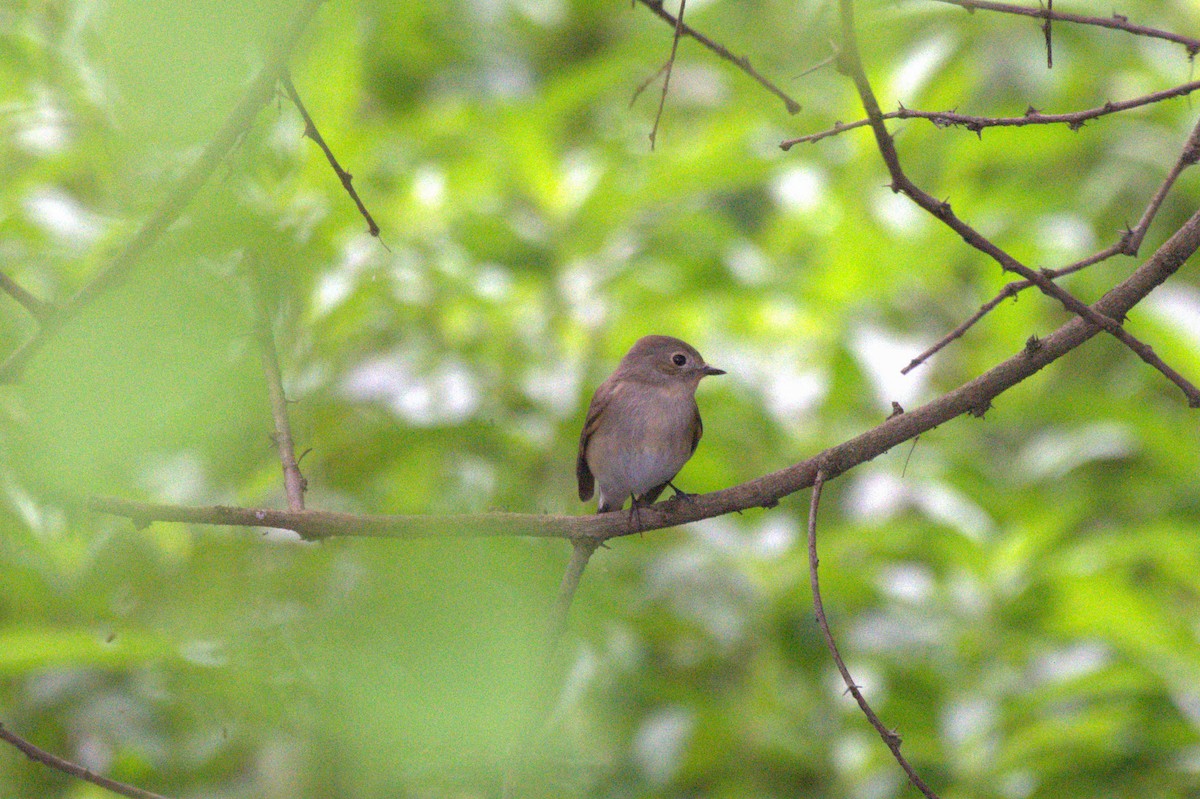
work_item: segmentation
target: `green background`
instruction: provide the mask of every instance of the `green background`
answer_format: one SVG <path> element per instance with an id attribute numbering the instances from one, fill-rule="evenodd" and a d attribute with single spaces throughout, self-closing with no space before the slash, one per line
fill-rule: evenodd
<path id="1" fill-rule="evenodd" d="M 1026 292 L 907 378 L 898 369 L 1005 285 L 999 268 L 887 187 L 887 175 L 865 129 L 781 152 L 780 141 L 862 117 L 851 84 L 823 61 L 839 35 L 834 2 L 692 0 L 687 20 L 752 63 L 804 106 L 794 117 L 770 93 L 690 39 L 682 41 L 654 152 L 648 147 L 660 83 L 630 101 L 669 54 L 671 28 L 639 4 L 575 0 L 409 3 L 339 0 L 323 4 L 290 62 L 300 94 L 384 232 L 374 241 L 285 96 L 263 108 L 239 144 L 127 282 L 56 333 L 17 385 L 0 388 L 0 723 L 40 745 L 115 778 L 176 797 L 493 797 L 515 749 L 514 795 L 536 797 L 884 797 L 917 795 L 842 687 L 814 624 L 803 540 L 808 492 L 761 510 L 611 542 L 587 570 L 559 657 L 543 672 L 543 629 L 570 547 L 547 540 L 333 540 L 310 546 L 280 532 L 131 523 L 63 509 L 53 496 L 102 494 L 160 502 L 285 506 L 267 400 L 246 303 L 247 263 L 265 271 L 309 507 L 362 513 L 591 512 L 575 498 L 573 458 L 589 394 L 641 334 L 684 337 L 727 374 L 700 387 L 706 437 L 678 480 L 690 492 L 726 488 L 810 456 L 971 378 L 1068 319 L 1056 303 Z M 1200 453 L 1195 416 L 1175 388 L 1108 337 L 1100 337 L 1000 397 L 984 419 L 960 418 L 831 482 L 821 512 L 824 604 L 852 672 L 921 774 L 945 798 L 1200 796 Z M 0 269 L 43 300 L 64 301 L 112 259 L 225 120 L 294 10 L 295 2 L 0 2 Z M 1196 121 L 1186 98 L 1096 120 L 1075 133 L 1062 126 L 964 132 L 915 120 L 891 125 L 912 178 L 1029 266 L 1060 267 L 1107 245 L 1139 218 Z M 1192 80 L 1183 47 L 1097 28 L 1055 24 L 1052 71 L 1037 21 L 910 0 L 858 4 L 860 44 L 882 105 L 1000 116 L 1080 110 Z M 1200 288 L 1191 265 L 1130 314 L 1130 329 L 1185 375 L 1200 379 Z M 0 747 L 0 798 L 107 795 Z M 1197 209 L 1200 175 L 1184 173 L 1147 235 L 1144 257 Z M 1200 28 L 1195 4 L 1130 0 L 1118 9 L 1134 21 L 1188 34 Z M 1119 257 L 1068 280 L 1070 290 L 1091 302 L 1137 263 Z M 29 315 L 0 297 L 0 355 L 35 331 Z M 1059 2 L 1055 9 L 1108 16 L 1109 5 Z"/>

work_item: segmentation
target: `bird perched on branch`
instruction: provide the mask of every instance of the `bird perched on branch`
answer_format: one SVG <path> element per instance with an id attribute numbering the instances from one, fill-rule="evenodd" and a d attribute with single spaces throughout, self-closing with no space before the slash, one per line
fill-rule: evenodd
<path id="1" fill-rule="evenodd" d="M 723 370 L 708 365 L 694 347 L 676 338 L 652 334 L 638 340 L 607 379 L 597 389 L 591 401 L 579 444 L 576 468 L 580 500 L 587 501 L 596 489 L 599 513 L 622 509 L 627 497 L 632 500 L 631 515 L 636 515 L 638 508 L 653 503 L 668 485 L 680 496 L 688 496 L 670 482 L 694 452 L 704 431 L 694 393 L 703 376 L 726 374 Z"/>

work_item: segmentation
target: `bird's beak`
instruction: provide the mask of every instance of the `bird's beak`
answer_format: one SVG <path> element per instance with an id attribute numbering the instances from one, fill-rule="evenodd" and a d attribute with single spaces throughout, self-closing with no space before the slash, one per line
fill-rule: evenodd
<path id="1" fill-rule="evenodd" d="M 708 365 L 703 366 L 702 374 L 705 376 L 714 376 L 727 374 L 724 370 Z"/>

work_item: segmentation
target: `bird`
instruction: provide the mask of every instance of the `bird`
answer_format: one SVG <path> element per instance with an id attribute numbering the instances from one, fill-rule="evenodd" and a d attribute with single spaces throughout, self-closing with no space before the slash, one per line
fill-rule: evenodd
<path id="1" fill-rule="evenodd" d="M 669 485 L 679 498 L 689 496 L 671 482 L 695 451 L 704 430 L 694 394 L 702 377 L 726 374 L 724 370 L 708 365 L 696 349 L 680 339 L 662 335 L 648 335 L 637 340 L 612 373 L 596 390 L 589 405 L 578 448 L 576 471 L 579 499 L 586 502 L 597 493 L 597 514 L 621 510 L 627 498 L 631 500 L 631 520 L 640 507 L 652 504 Z"/>

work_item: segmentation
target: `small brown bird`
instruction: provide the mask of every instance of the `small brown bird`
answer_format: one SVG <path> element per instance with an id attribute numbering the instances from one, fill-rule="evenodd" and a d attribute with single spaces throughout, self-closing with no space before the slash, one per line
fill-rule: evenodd
<path id="1" fill-rule="evenodd" d="M 693 347 L 676 338 L 652 334 L 638 340 L 621 361 L 616 370 L 598 387 L 590 403 L 579 444 L 576 468 L 580 500 L 587 501 L 598 486 L 598 513 L 622 509 L 627 497 L 632 500 L 632 510 L 653 503 L 668 485 L 679 495 L 685 495 L 670 482 L 695 451 L 704 430 L 694 394 L 703 376 L 726 374 L 723 370 L 708 365 Z"/>

